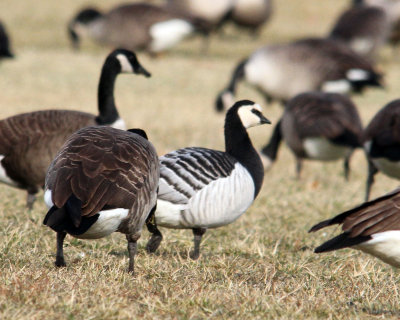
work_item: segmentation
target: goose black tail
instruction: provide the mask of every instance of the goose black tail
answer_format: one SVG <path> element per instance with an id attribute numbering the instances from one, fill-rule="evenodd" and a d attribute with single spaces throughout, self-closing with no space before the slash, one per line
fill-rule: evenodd
<path id="1" fill-rule="evenodd" d="M 352 80 L 351 78 L 348 79 L 350 82 L 353 89 L 355 93 L 361 93 L 365 87 L 370 87 L 368 86 L 374 87 L 378 87 L 382 88 L 384 87 L 383 83 L 382 74 L 372 71 L 367 71 L 367 76 L 363 79 Z"/>
<path id="2" fill-rule="evenodd" d="M 315 253 L 319 253 L 332 251 L 357 245 L 361 243 L 365 242 L 371 239 L 371 237 L 369 236 L 358 236 L 353 238 L 349 237 L 349 233 L 343 233 L 327 241 L 321 245 L 317 247 L 314 251 Z"/>

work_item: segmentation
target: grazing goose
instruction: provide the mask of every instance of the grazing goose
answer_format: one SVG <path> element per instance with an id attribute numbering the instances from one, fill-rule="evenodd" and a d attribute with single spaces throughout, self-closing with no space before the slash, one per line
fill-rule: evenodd
<path id="1" fill-rule="evenodd" d="M 381 75 L 377 73 L 368 61 L 355 53 L 345 46 L 333 40 L 312 38 L 281 45 L 269 45 L 256 51 L 237 66 L 227 87 L 217 96 L 216 109 L 221 112 L 233 101 L 239 81 L 244 80 L 264 94 L 268 101 L 275 99 L 285 102 L 300 93 L 314 90 L 330 92 L 345 93 L 352 91 L 361 92 L 365 86 L 380 86 Z"/>
<path id="2" fill-rule="evenodd" d="M 378 50 L 384 45 L 388 38 L 391 26 L 389 18 L 383 9 L 375 6 L 370 6 L 359 4 L 343 12 L 335 24 L 329 36 L 332 39 L 340 41 L 362 56 L 369 58 L 374 58 L 376 55 Z"/>
<path id="3" fill-rule="evenodd" d="M 96 125 L 107 125 L 118 128 L 125 129 L 125 123 L 119 116 L 114 100 L 114 86 L 117 75 L 122 72 L 150 75 L 139 63 L 134 53 L 123 49 L 119 49 L 112 52 L 106 59 L 102 69 L 98 90 L 98 104 L 99 112 L 98 116 L 83 112 L 67 110 L 48 110 L 19 114 L 0 121 L 0 181 L 15 187 L 27 190 L 28 194 L 27 205 L 31 209 L 35 198 L 35 194 L 44 186 L 46 171 L 52 160 L 57 152 L 71 134 L 81 128 Z"/>
<path id="4" fill-rule="evenodd" d="M 155 252 L 163 238 L 157 227 L 192 229 L 194 236 L 194 251 L 190 252 L 191 259 L 198 259 L 200 252 L 200 245 L 201 239 L 207 228 L 214 228 L 226 225 L 238 219 L 250 206 L 258 194 L 262 185 L 264 173 L 261 160 L 253 146 L 246 130 L 250 127 L 270 122 L 262 115 L 260 106 L 251 101 L 243 100 L 234 104 L 226 114 L 225 127 L 225 152 L 197 147 L 187 148 L 177 150 L 160 157 L 160 179 L 155 223 L 147 225 L 149 230 L 153 235 L 147 245 L 148 252 Z"/>
<path id="5" fill-rule="evenodd" d="M 309 232 L 313 232 L 321 229 L 327 226 L 338 224 L 342 225 L 343 233 L 327 241 L 315 249 L 316 253 L 326 252 L 349 247 L 360 250 L 374 256 L 395 267 L 400 267 L 400 190 L 399 188 L 377 199 L 364 203 L 359 206 L 340 214 L 333 218 L 319 223 L 311 228 Z"/>
<path id="6" fill-rule="evenodd" d="M 354 149 L 361 146 L 362 124 L 356 108 L 350 99 L 340 94 L 333 93 L 313 92 L 309 92 L 298 95 L 288 102 L 282 117 L 276 126 L 270 141 L 268 145 L 262 149 L 261 154 L 264 165 L 267 169 L 276 159 L 279 145 L 283 137 L 296 158 L 296 168 L 298 179 L 300 176 L 303 159 L 327 161 L 340 159 L 344 159 L 345 178 L 348 179 L 349 169 L 349 159 Z"/>
<path id="7" fill-rule="evenodd" d="M 14 56 L 11 51 L 10 46 L 10 42 L 9 37 L 7 34 L 4 24 L 3 25 L 0 21 L 0 59 L 3 58 L 13 58 Z"/>
<path id="8" fill-rule="evenodd" d="M 43 223 L 57 232 L 57 252 L 55 264 L 59 267 L 66 266 L 63 253 L 63 242 L 67 233 L 77 238 L 86 239 L 98 239 L 117 231 L 125 234 L 128 242 L 129 260 L 129 271 L 134 272 L 134 259 L 137 248 L 137 241 L 140 237 L 142 228 L 147 218 L 152 216 L 156 207 L 159 176 L 159 164 L 157 154 L 153 146 L 148 140 L 144 131 L 135 129 L 130 132 L 103 126 L 84 128 L 70 136 L 51 164 L 46 176 L 45 201 L 49 209 Z"/>
<path id="9" fill-rule="evenodd" d="M 364 146 L 368 159 L 368 174 L 366 190 L 366 200 L 369 199 L 371 187 L 374 181 L 374 175 L 379 171 L 393 178 L 400 179 L 400 98 L 389 103 L 376 114 L 367 127 L 364 132 Z"/>
<path id="10" fill-rule="evenodd" d="M 122 47 L 132 50 L 144 50 L 152 54 L 155 54 L 166 50 L 174 46 L 184 38 L 195 30 L 194 25 L 189 21 L 184 19 L 179 15 L 171 12 L 165 8 L 145 3 L 134 3 L 130 4 L 121 5 L 104 14 L 93 8 L 88 8 L 81 11 L 72 19 L 68 26 L 70 37 L 75 48 L 79 47 L 80 36 L 87 36 L 97 42 L 114 47 Z"/>

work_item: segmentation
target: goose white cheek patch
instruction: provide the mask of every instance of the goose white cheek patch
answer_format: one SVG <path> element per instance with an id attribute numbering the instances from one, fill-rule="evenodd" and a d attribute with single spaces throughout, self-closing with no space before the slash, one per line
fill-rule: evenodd
<path id="1" fill-rule="evenodd" d="M 124 73 L 133 73 L 133 69 L 131 64 L 128 60 L 126 56 L 122 54 L 119 54 L 115 57 L 119 60 L 121 67 L 121 72 Z"/>
<path id="2" fill-rule="evenodd" d="M 261 112 L 261 107 L 257 104 L 253 105 L 243 106 L 239 108 L 238 113 L 240 119 L 242 123 L 245 128 L 249 128 L 253 126 L 259 125 L 261 122 L 259 117 L 251 111 L 254 109 L 260 112 Z"/>

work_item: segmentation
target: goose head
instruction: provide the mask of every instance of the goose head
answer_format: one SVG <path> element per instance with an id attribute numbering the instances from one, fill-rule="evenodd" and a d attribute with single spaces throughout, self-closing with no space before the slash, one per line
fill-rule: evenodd
<path id="1" fill-rule="evenodd" d="M 271 124 L 270 120 L 267 119 L 262 113 L 262 109 L 260 105 L 252 101 L 248 100 L 240 100 L 233 105 L 228 111 L 227 116 L 228 118 L 232 114 L 236 113 L 242 124 L 244 128 L 248 129 L 248 128 L 264 124 Z"/>
<path id="2" fill-rule="evenodd" d="M 72 19 L 68 25 L 68 32 L 72 45 L 74 49 L 79 49 L 80 43 L 80 38 L 86 31 L 87 26 L 94 21 L 102 17 L 102 15 L 97 9 L 93 8 L 86 8 L 81 11 Z"/>
<path id="3" fill-rule="evenodd" d="M 117 49 L 110 53 L 107 59 L 106 63 L 112 64 L 117 62 L 120 73 L 131 73 L 143 75 L 146 77 L 150 77 L 151 75 L 139 62 L 134 52 L 124 49 Z"/>

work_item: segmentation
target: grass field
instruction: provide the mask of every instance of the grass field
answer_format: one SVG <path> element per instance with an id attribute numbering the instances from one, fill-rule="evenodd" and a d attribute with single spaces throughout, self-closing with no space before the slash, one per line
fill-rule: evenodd
<path id="1" fill-rule="evenodd" d="M 25 210 L 25 192 L 0 184 L 0 319 L 261 319 L 350 318 L 375 319 L 400 318 L 400 300 L 398 271 L 367 255 L 351 250 L 319 255 L 313 253 L 313 248 L 338 232 L 338 228 L 310 235 L 306 232 L 313 224 L 353 206 L 363 200 L 366 175 L 366 163 L 362 151 L 354 153 L 350 182 L 344 182 L 342 163 L 320 163 L 306 162 L 301 181 L 294 178 L 294 160 L 285 146 L 280 152 L 278 162 L 265 176 L 263 189 L 254 204 L 243 217 L 229 226 L 207 232 L 202 243 L 202 255 L 198 261 L 192 261 L 187 257 L 192 245 L 192 232 L 163 229 L 164 239 L 156 255 L 148 255 L 143 248 L 150 234 L 144 229 L 139 245 L 135 278 L 126 272 L 128 258 L 125 237 L 116 233 L 109 237 L 94 241 L 82 241 L 67 236 L 65 243 L 66 268 L 56 269 L 54 265 L 56 244 L 55 233 L 41 224 L 46 211 L 41 194 L 32 211 Z M 223 115 L 214 113 L 213 104 L 217 92 L 225 85 L 236 62 L 263 44 L 286 41 L 309 35 L 325 35 L 337 14 L 348 4 L 346 0 L 275 0 L 275 15 L 258 40 L 251 40 L 243 33 L 228 27 L 224 37 L 213 37 L 208 55 L 200 54 L 201 39 L 191 39 L 156 60 L 139 53 L 140 62 L 153 74 L 150 79 L 128 75 L 119 76 L 116 87 L 116 100 L 121 115 L 130 127 L 144 127 L 160 154 L 185 146 L 200 146 L 223 149 Z M 64 25 L 75 11 L 86 4 L 83 0 L 46 0 L 36 1 L 0 1 L 1 19 L 5 22 L 11 34 L 17 59 L 0 63 L 0 118 L 39 109 L 66 108 L 96 113 L 96 92 L 100 68 L 109 50 L 85 41 L 79 54 L 69 48 Z M 384 104 L 400 95 L 400 58 L 389 48 L 384 48 L 378 67 L 385 73 L 386 90 L 369 90 L 362 96 L 354 97 L 365 125 Z M 245 86 L 240 86 L 238 98 L 251 98 L 264 106 L 264 114 L 275 124 L 283 110 L 278 104 L 266 105 L 259 94 Z M 263 126 L 249 130 L 254 144 L 259 149 L 269 139 L 273 126 Z M 393 189 L 398 182 L 378 174 L 371 196 L 377 196 Z M 107 9 L 117 1 L 89 1 Z"/>

